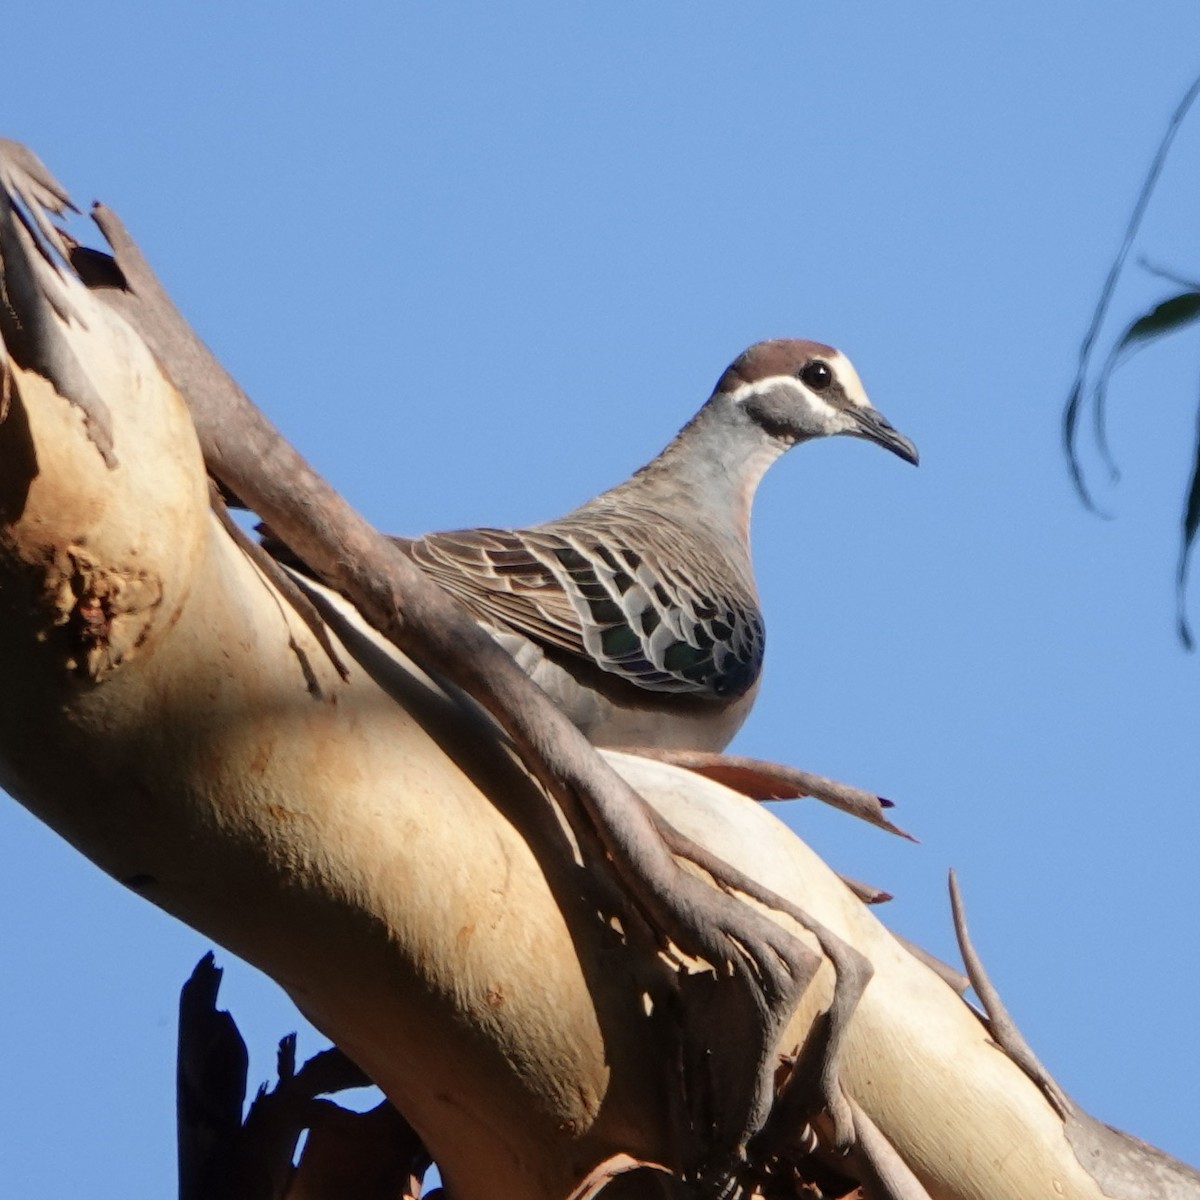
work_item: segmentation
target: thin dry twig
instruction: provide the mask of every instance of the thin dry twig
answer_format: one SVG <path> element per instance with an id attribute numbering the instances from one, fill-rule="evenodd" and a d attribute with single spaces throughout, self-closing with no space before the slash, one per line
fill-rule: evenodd
<path id="1" fill-rule="evenodd" d="M 811 772 L 761 759 L 700 751 L 643 747 L 627 747 L 624 752 L 686 768 L 758 800 L 778 800 L 811 797 L 889 832 L 915 842 L 916 838 L 884 816 L 886 810 L 894 807 L 893 802 L 876 794 Z"/>
<path id="2" fill-rule="evenodd" d="M 949 887 L 955 931 L 960 951 L 970 982 L 987 1015 L 989 1031 L 993 1040 L 1008 1056 L 1043 1092 L 1060 1116 L 1065 1117 L 1074 1111 L 1074 1104 L 1045 1068 L 1019 1030 L 991 981 L 970 939 L 964 909 L 955 871 L 949 871 Z"/>

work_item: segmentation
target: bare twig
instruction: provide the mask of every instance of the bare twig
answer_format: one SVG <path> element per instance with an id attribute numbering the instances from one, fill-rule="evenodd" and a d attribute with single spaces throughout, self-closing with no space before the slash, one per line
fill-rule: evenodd
<path id="1" fill-rule="evenodd" d="M 887 831 L 915 842 L 916 838 L 889 820 L 883 813 L 894 806 L 893 802 L 876 794 L 820 775 L 761 759 L 701 751 L 648 747 L 625 747 L 622 751 L 686 768 L 758 800 L 777 800 L 811 797 Z"/>
<path id="2" fill-rule="evenodd" d="M 1074 1105 L 1042 1064 L 1017 1027 L 991 981 L 970 939 L 955 871 L 949 872 L 949 885 L 955 932 L 970 982 L 988 1017 L 989 1031 L 994 1041 L 1008 1056 L 1042 1091 L 1060 1116 L 1066 1116 L 1074 1111 Z"/>
<path id="3" fill-rule="evenodd" d="M 875 886 L 840 873 L 839 878 L 853 894 L 865 904 L 872 905 L 882 904 L 890 901 L 894 898 L 893 894 Z"/>
<path id="4" fill-rule="evenodd" d="M 858 1137 L 857 1145 L 851 1153 L 854 1168 L 860 1179 L 865 1200 L 931 1200 L 928 1192 L 892 1145 L 856 1102 L 849 1100 Z"/>

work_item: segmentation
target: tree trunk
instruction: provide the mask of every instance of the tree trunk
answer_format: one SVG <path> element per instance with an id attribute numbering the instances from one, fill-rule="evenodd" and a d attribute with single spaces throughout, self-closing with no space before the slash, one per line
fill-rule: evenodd
<path id="1" fill-rule="evenodd" d="M 213 510 L 201 445 L 186 404 L 138 333 L 38 242 L 10 199 L 1 198 L 0 379 L 0 785 L 116 879 L 273 976 L 310 1020 L 374 1080 L 425 1141 L 456 1200 L 560 1200 L 594 1168 L 619 1153 L 685 1174 L 697 1136 L 681 1062 L 689 1055 L 673 999 L 687 991 L 722 1012 L 731 972 L 667 946 L 604 865 L 605 855 L 550 803 L 544 781 L 495 722 L 461 691 L 409 662 L 336 594 L 308 589 L 331 640 L 327 645 Z M 937 974 L 897 942 L 831 870 L 769 813 L 726 788 L 669 765 L 609 753 L 604 757 L 670 825 L 793 906 L 789 915 L 748 899 L 812 957 L 813 971 L 771 1056 L 801 1065 L 765 1128 L 786 1161 L 830 1165 L 874 1195 L 1010 1200 L 1200 1195 L 1198 1176 L 1149 1150 L 1133 1152 L 1061 1099 L 1059 1107 L 993 1040 L 994 1031 Z M 873 969 L 858 1003 L 834 1004 L 845 973 L 834 946 L 845 944 Z M 848 1156 L 833 1151 L 849 1122 Z M 1111 1174 L 1130 1161 L 1128 1184 Z"/>

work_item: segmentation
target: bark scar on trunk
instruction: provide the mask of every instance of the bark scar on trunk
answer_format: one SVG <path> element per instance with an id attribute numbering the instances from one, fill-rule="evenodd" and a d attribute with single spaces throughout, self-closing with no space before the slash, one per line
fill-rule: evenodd
<path id="1" fill-rule="evenodd" d="M 63 548 L 45 570 L 44 595 L 48 603 L 50 622 L 42 638 L 62 644 L 65 669 L 98 683 L 134 656 L 146 638 L 163 597 L 162 580 L 148 572 L 130 568 L 115 568 L 97 563 L 81 546 L 74 545 Z"/>

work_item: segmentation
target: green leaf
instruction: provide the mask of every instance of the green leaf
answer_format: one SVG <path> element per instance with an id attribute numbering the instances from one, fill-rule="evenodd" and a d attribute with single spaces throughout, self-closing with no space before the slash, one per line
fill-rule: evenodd
<path id="1" fill-rule="evenodd" d="M 1081 500 L 1093 511 L 1098 511 L 1087 488 L 1077 450 L 1078 417 L 1096 341 L 1107 315 L 1128 255 L 1133 245 L 1167 159 L 1173 141 L 1200 92 L 1200 75 L 1189 87 L 1171 117 L 1148 170 L 1127 225 L 1121 244 L 1108 272 L 1090 322 L 1079 349 L 1078 366 L 1064 415 L 1063 437 L 1071 476 Z M 1097 433 L 1101 451 L 1113 472 L 1116 468 L 1107 447 L 1103 429 L 1104 392 L 1098 385 L 1093 398 L 1098 425 Z"/>
<path id="2" fill-rule="evenodd" d="M 1119 355 L 1143 343 L 1179 330 L 1200 319 L 1200 291 L 1186 291 L 1163 301 L 1130 324 L 1115 345 L 1113 355 Z"/>
<path id="3" fill-rule="evenodd" d="M 1097 443 L 1104 461 L 1108 465 L 1112 482 L 1119 480 L 1119 472 L 1109 447 L 1107 437 L 1107 395 L 1113 373 L 1130 355 L 1156 340 L 1181 330 L 1200 319 L 1200 291 L 1189 290 L 1161 302 L 1129 324 L 1113 345 L 1098 376 L 1093 392 L 1093 419 Z"/>
<path id="4" fill-rule="evenodd" d="M 1079 414 L 1084 395 L 1083 374 L 1076 377 L 1064 409 L 1062 434 L 1064 452 L 1066 456 L 1071 479 L 1082 501 L 1086 507 L 1094 511 L 1096 507 L 1087 486 L 1077 449 L 1076 434 Z"/>
<path id="5" fill-rule="evenodd" d="M 1187 572 L 1190 554 L 1200 529 L 1200 419 L 1198 419 L 1196 449 L 1189 489 L 1182 520 L 1181 544 L 1176 577 L 1177 621 L 1179 636 L 1186 649 L 1193 650 L 1194 643 L 1186 613 Z"/>

